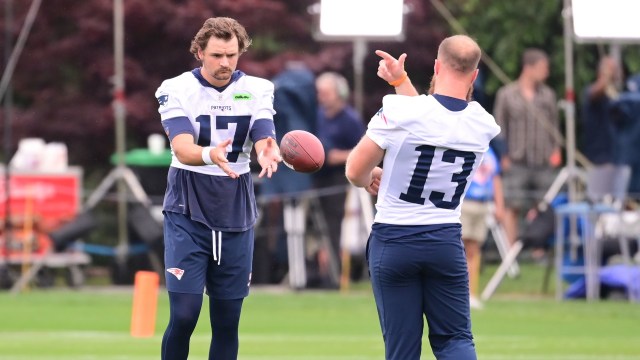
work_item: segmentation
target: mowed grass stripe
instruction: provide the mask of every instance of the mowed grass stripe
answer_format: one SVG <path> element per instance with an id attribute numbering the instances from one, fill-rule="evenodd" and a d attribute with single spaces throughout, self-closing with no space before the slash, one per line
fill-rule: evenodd
<path id="1" fill-rule="evenodd" d="M 524 267 L 520 279 L 506 279 L 495 298 L 485 304 L 485 310 L 471 312 L 479 359 L 566 360 L 640 360 L 640 303 L 606 301 L 593 303 L 581 301 L 557 302 L 549 296 L 540 296 L 540 282 L 531 277 L 540 269 Z M 147 339 L 136 339 L 129 336 L 132 296 L 132 289 L 87 289 L 77 291 L 57 289 L 45 291 L 35 289 L 19 295 L 0 293 L 0 360 L 129 360 L 158 359 L 162 334 L 168 319 L 168 303 L 166 293 L 160 292 L 155 336 Z M 289 360 L 378 360 L 384 358 L 384 350 L 374 302 L 369 288 L 361 287 L 348 293 L 309 291 L 298 292 L 286 291 L 274 293 L 256 288 L 245 301 L 240 334 L 241 339 L 240 360 L 254 360 L 284 359 Z M 206 359 L 210 335 L 207 300 L 193 338 L 190 359 Z M 423 359 L 432 359 L 426 335 L 423 342 Z M 517 295 L 499 293 L 507 290 L 518 291 Z"/>
<path id="2" fill-rule="evenodd" d="M 89 340 L 112 341 L 130 340 L 139 341 L 147 339 L 156 341 L 161 339 L 162 335 L 156 335 L 152 337 L 141 339 L 134 339 L 128 333 L 116 332 L 82 331 L 58 331 L 54 332 L 30 331 L 4 332 L 0 331 L 0 339 L 2 339 L 2 343 L 24 339 L 29 339 L 29 341 L 44 341 Z M 260 342 L 289 342 L 294 341 L 298 342 L 317 341 L 352 342 L 371 341 L 380 341 L 381 337 L 378 335 L 328 335 L 306 334 L 240 334 L 241 341 Z M 204 334 L 194 334 L 191 339 L 194 341 L 210 341 L 210 335 Z"/>
<path id="3" fill-rule="evenodd" d="M 0 359 L 57 359 L 61 357 L 49 356 L 45 353 L 66 352 L 65 359 L 144 359 L 146 354 L 157 352 L 161 336 L 143 339 L 134 339 L 127 333 L 91 331 L 87 332 L 63 331 L 59 332 L 26 331 L 22 332 L 0 332 Z M 279 334 L 243 334 L 241 338 L 241 359 L 273 359 L 277 358 L 290 359 L 375 359 L 384 352 L 380 336 L 368 335 L 357 335 Z M 570 360 L 611 359 L 628 360 L 640 358 L 637 353 L 607 355 L 610 350 L 621 351 L 625 346 L 629 346 L 629 340 L 610 338 L 588 337 L 580 337 L 579 341 L 568 337 L 551 338 L 545 339 L 523 336 L 477 336 L 476 341 L 480 357 L 484 359 L 566 359 Z M 204 356 L 210 339 L 209 335 L 200 333 L 192 337 L 192 354 Z M 45 350 L 36 357 L 19 355 L 26 347 L 33 349 Z M 593 345 L 583 346 L 587 343 L 596 345 L 604 351 L 590 352 Z M 323 355 L 307 355 L 310 353 L 320 353 Z M 121 351 L 128 355 L 117 355 Z M 424 347 L 428 350 L 428 344 L 424 343 Z"/>
<path id="4" fill-rule="evenodd" d="M 486 356 L 482 356 L 482 360 L 638 360 L 638 356 L 604 356 L 584 354 L 580 354 L 568 356 L 530 355 L 517 355 L 495 356 L 490 355 Z M 159 356 L 139 356 L 135 357 L 127 356 L 114 356 L 106 355 L 104 356 L 39 356 L 38 360 L 157 360 Z M 285 355 L 271 356 L 252 356 L 242 355 L 239 360 L 326 360 L 327 356 L 303 356 L 297 355 L 289 356 Z M 331 360 L 380 360 L 381 356 L 332 356 Z M 2 360 L 33 360 L 32 356 L 3 356 Z M 425 360 L 433 358 L 422 358 Z"/>

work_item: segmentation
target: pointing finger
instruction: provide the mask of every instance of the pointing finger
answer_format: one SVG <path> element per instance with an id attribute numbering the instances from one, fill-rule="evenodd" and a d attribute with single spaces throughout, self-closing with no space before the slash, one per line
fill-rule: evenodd
<path id="1" fill-rule="evenodd" d="M 376 50 L 375 53 L 386 61 L 391 60 L 391 61 L 396 60 L 390 54 L 384 51 L 380 50 Z"/>

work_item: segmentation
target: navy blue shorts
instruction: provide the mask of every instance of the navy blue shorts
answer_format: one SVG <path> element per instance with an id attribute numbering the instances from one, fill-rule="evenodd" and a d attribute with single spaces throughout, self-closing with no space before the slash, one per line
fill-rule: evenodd
<path id="1" fill-rule="evenodd" d="M 201 294 L 205 291 L 211 297 L 215 299 L 236 299 L 248 296 L 251 277 L 254 245 L 254 232 L 253 228 L 243 232 L 226 232 L 214 231 L 203 224 L 192 220 L 187 215 L 171 212 L 165 212 L 164 217 L 165 264 L 166 270 L 165 276 L 167 290 L 171 292 Z"/>
<path id="2" fill-rule="evenodd" d="M 374 223 L 367 247 L 367 255 L 373 291 L 385 344 L 386 360 L 419 360 L 421 356 L 421 348 L 425 316 L 428 324 L 430 345 L 435 356 L 440 360 L 475 360 L 476 356 L 471 329 L 469 300 L 468 274 L 464 249 L 461 239 L 461 228 L 459 224 L 428 225 L 418 226 L 397 226 Z"/>

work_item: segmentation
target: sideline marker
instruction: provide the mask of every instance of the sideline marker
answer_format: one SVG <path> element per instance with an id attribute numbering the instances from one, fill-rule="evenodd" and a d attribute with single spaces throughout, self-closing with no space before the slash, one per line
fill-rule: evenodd
<path id="1" fill-rule="evenodd" d="M 155 330 L 159 284 L 159 276 L 156 272 L 146 271 L 137 271 L 135 276 L 131 323 L 131 337 L 153 337 Z"/>

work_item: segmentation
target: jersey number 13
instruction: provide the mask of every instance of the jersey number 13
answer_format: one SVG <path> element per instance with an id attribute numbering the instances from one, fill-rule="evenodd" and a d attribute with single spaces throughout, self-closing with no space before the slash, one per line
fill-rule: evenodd
<path id="1" fill-rule="evenodd" d="M 463 158 L 462 171 L 457 173 L 453 173 L 451 179 L 452 185 L 457 184 L 454 191 L 454 194 L 450 201 L 444 200 L 445 193 L 437 191 L 433 191 L 429 192 L 429 201 L 435 206 L 439 208 L 448 209 L 452 210 L 458 207 L 468 181 L 469 175 L 471 174 L 476 157 L 475 153 L 471 152 L 448 149 L 443 152 L 441 161 L 454 164 L 457 158 Z M 427 199 L 421 196 L 427 183 L 429 172 L 434 161 L 436 147 L 428 145 L 421 145 L 416 147 L 416 151 L 420 153 L 411 179 L 409 187 L 406 192 L 400 194 L 400 199 L 408 202 L 423 205 Z"/>

